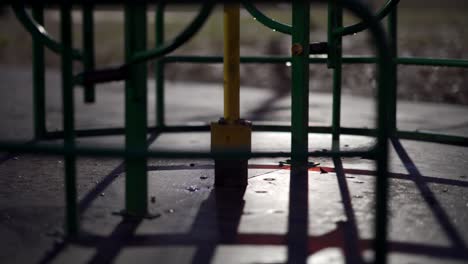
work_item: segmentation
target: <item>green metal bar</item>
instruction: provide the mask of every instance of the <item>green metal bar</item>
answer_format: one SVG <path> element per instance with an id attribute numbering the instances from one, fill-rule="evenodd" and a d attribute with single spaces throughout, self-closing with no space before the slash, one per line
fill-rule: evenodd
<path id="1" fill-rule="evenodd" d="M 377 120 L 377 126 L 378 128 L 376 152 L 377 174 L 377 179 L 375 184 L 376 196 L 375 195 L 376 202 L 375 235 L 375 240 L 374 248 L 375 256 L 374 263 L 383 264 L 387 263 L 388 242 L 387 244 L 388 230 L 388 184 L 388 140 L 390 133 L 390 128 L 388 119 L 389 111 L 389 103 L 387 99 L 389 96 L 389 89 L 388 84 L 390 81 L 387 74 L 391 63 L 391 56 L 387 53 L 388 47 L 386 41 L 386 37 L 382 29 L 375 19 L 371 27 L 372 33 L 377 45 L 378 59 L 378 74 L 377 111 L 378 115 Z M 370 13 L 368 19 L 372 19 Z"/>
<path id="2" fill-rule="evenodd" d="M 79 231 L 79 224 L 77 206 L 76 173 L 76 156 L 74 152 L 75 146 L 74 121 L 74 110 L 73 87 L 72 79 L 73 73 L 72 40 L 71 4 L 67 3 L 63 3 L 60 8 L 61 20 L 61 40 L 63 47 L 61 59 L 62 87 L 63 126 L 64 130 L 64 148 L 71 151 L 65 155 L 65 179 L 66 201 L 66 229 L 67 235 L 73 237 L 77 235 Z"/>
<path id="3" fill-rule="evenodd" d="M 307 131 L 308 125 L 309 91 L 309 66 L 308 62 L 309 52 L 308 53 L 309 45 L 309 5 L 307 1 L 296 0 L 292 2 L 292 7 L 293 19 L 292 17 L 293 27 L 292 38 L 293 52 L 291 60 L 292 64 L 292 89 L 291 98 L 292 102 L 291 125 L 292 125 L 291 132 L 292 132 L 291 147 L 293 161 L 296 161 L 298 166 L 307 166 L 307 159 L 306 155 L 308 147 L 308 138 Z"/>
<path id="4" fill-rule="evenodd" d="M 215 63 L 219 64 L 223 63 L 223 56 L 168 56 L 163 58 L 164 63 L 176 63 L 180 62 L 189 63 Z M 240 57 L 241 63 L 276 63 L 283 64 L 291 61 L 291 57 L 281 57 Z"/>
<path id="5" fill-rule="evenodd" d="M 341 98 L 342 76 L 342 36 L 334 36 L 334 38 L 332 33 L 332 37 L 331 42 L 334 44 L 331 47 L 334 56 L 333 81 L 333 98 L 332 121 L 332 137 L 333 143 L 337 146 L 339 146 L 341 119 Z M 329 8 L 333 10 L 331 12 L 334 17 L 331 25 L 328 25 L 332 28 L 331 33 L 335 27 L 342 27 L 343 21 L 343 13 L 341 5 L 336 0 L 329 4 Z"/>
<path id="6" fill-rule="evenodd" d="M 33 51 L 33 97 L 33 104 L 34 126 L 34 139 L 38 140 L 43 138 L 46 133 L 46 108 L 45 85 L 45 70 L 44 47 L 40 41 L 33 37 L 32 39 Z M 32 14 L 34 18 L 38 23 L 43 24 L 44 22 L 44 8 L 41 4 L 33 5 Z"/>
<path id="7" fill-rule="evenodd" d="M 377 18 L 373 17 L 369 10 L 358 1 L 347 0 L 343 0 L 343 4 L 355 14 L 362 19 L 364 23 L 369 24 L 373 39 L 376 44 L 378 63 L 378 75 L 377 104 L 377 142 L 375 150 L 377 167 L 377 179 L 375 184 L 376 196 L 376 207 L 374 248 L 375 256 L 374 263 L 383 264 L 387 263 L 387 256 L 388 248 L 387 237 L 388 197 L 388 141 L 390 134 L 390 128 L 388 119 L 389 111 L 389 105 L 387 99 L 389 96 L 389 89 L 388 84 L 390 81 L 387 73 L 392 62 L 392 58 L 388 51 L 389 47 L 386 39 L 386 35 L 379 23 Z"/>
<path id="8" fill-rule="evenodd" d="M 210 132 L 210 124 L 205 125 L 173 125 L 162 127 L 155 126 L 153 127 L 148 127 L 148 133 L 154 132 L 167 133 L 205 132 Z M 89 129 L 79 130 L 75 130 L 75 135 L 78 137 L 87 137 L 115 135 L 123 135 L 125 132 L 125 128 L 116 127 L 116 128 Z M 291 132 L 291 126 L 285 125 L 252 125 L 252 130 L 256 132 Z M 376 136 L 376 132 L 375 129 L 341 127 L 342 134 L 368 136 Z M 324 126 L 308 127 L 308 133 L 317 133 L 328 134 L 332 132 L 332 127 Z M 63 131 L 54 131 L 47 133 L 44 139 L 58 139 L 63 138 Z"/>
<path id="9" fill-rule="evenodd" d="M 220 56 L 168 56 L 161 59 L 166 63 L 216 63 L 218 64 L 223 63 L 223 58 Z M 266 63 L 283 64 L 287 62 L 291 62 L 291 57 L 281 56 L 264 57 L 262 56 L 244 56 L 240 58 L 240 63 L 257 63 L 261 64 Z M 376 63 L 377 59 L 373 57 L 343 57 L 343 63 L 350 64 L 369 64 Z M 307 59 L 310 64 L 323 64 L 327 63 L 327 57 L 312 57 L 312 56 Z"/>
<path id="10" fill-rule="evenodd" d="M 456 59 L 418 58 L 420 57 L 401 57 L 396 59 L 397 64 L 402 65 L 438 66 L 445 67 L 453 67 L 468 68 L 468 60 Z M 166 63 L 176 63 L 180 62 L 189 63 L 222 63 L 222 56 L 168 56 L 161 59 Z M 282 56 L 265 57 L 257 56 L 245 56 L 240 58 L 241 63 L 275 63 L 280 64 L 292 61 L 290 57 Z M 377 63 L 377 58 L 373 57 L 348 56 L 342 58 L 342 63 L 347 64 L 370 64 Z M 327 63 L 327 57 L 309 57 L 309 63 L 314 64 L 322 64 Z"/>
<path id="11" fill-rule="evenodd" d="M 106 136 L 119 135 L 123 135 L 125 134 L 125 130 L 122 126 L 122 128 L 111 128 L 93 129 L 89 129 L 75 130 L 75 136 L 78 137 L 89 137 Z M 51 131 L 46 133 L 43 139 L 46 140 L 61 139 L 64 135 L 63 131 Z"/>
<path id="12" fill-rule="evenodd" d="M 132 148 L 102 148 L 98 149 L 94 147 L 73 147 L 73 148 L 58 146 L 55 144 L 43 144 L 29 145 L 23 142 L 0 141 L 0 149 L 6 151 L 11 152 L 50 155 L 67 155 L 101 157 L 130 158 L 134 159 L 149 158 L 185 159 L 202 159 L 225 158 L 258 158 L 263 157 L 267 158 L 286 157 L 291 157 L 292 152 L 255 152 L 251 153 L 247 152 L 229 152 L 213 154 L 209 152 L 173 151 L 154 151 Z M 372 148 L 367 151 L 316 151 L 306 153 L 306 156 L 313 157 L 359 157 L 364 155 L 368 156 L 372 156 L 376 153 Z"/>
<path id="13" fill-rule="evenodd" d="M 277 31 L 286 34 L 291 35 L 292 31 L 292 27 L 289 25 L 281 23 L 270 18 L 265 15 L 254 6 L 251 2 L 252 1 L 241 0 L 242 4 L 247 11 L 254 17 L 254 19 L 258 21 L 265 26 L 275 31 Z"/>
<path id="14" fill-rule="evenodd" d="M 399 58 L 397 59 L 397 63 L 401 65 L 410 65 L 431 66 L 451 67 L 468 68 L 468 60 L 456 59 L 448 59 L 430 58 L 426 58 L 410 57 L 408 58 Z"/>
<path id="15" fill-rule="evenodd" d="M 377 20 L 381 20 L 387 16 L 392 10 L 396 9 L 398 4 L 400 0 L 388 0 L 384 7 L 380 10 L 378 12 L 376 16 Z M 363 22 L 359 22 L 359 23 L 349 26 L 345 27 L 341 33 L 342 36 L 355 34 L 362 31 L 366 30 L 369 26 L 367 23 Z"/>
<path id="16" fill-rule="evenodd" d="M 391 130 L 391 133 L 393 136 L 397 129 L 397 91 L 398 75 L 396 59 L 398 57 L 397 40 L 398 36 L 397 27 L 398 20 L 397 15 L 397 7 L 393 8 L 388 17 L 388 26 L 389 44 L 390 48 L 388 52 L 389 52 L 392 59 L 388 74 L 389 84 L 388 83 L 389 91 L 389 96 L 388 101 L 390 106 L 389 113 L 389 126 Z"/>
<path id="17" fill-rule="evenodd" d="M 90 2 L 83 3 L 83 21 L 82 25 L 83 35 L 83 61 L 84 71 L 94 71 L 95 67 L 95 60 L 94 37 L 94 18 L 93 16 L 94 4 Z M 84 88 L 84 101 L 87 103 L 91 103 L 95 102 L 95 88 L 94 84 L 87 84 Z"/>
<path id="18" fill-rule="evenodd" d="M 62 53 L 64 48 L 62 44 L 59 43 L 50 36 L 47 32 L 44 27 L 32 19 L 26 11 L 22 4 L 12 4 L 11 6 L 18 20 L 23 26 L 32 36 L 35 39 L 43 45 L 52 51 L 58 54 Z M 81 51 L 74 49 L 72 51 L 72 58 L 75 60 L 82 60 L 83 57 Z"/>
<path id="19" fill-rule="evenodd" d="M 164 85 L 165 81 L 164 77 L 165 69 L 165 61 L 162 59 L 160 59 L 155 62 L 155 74 L 156 96 L 156 125 L 160 127 L 165 127 L 165 89 Z M 165 32 L 164 31 L 164 15 L 165 3 L 163 2 L 157 5 L 155 16 L 155 42 L 157 48 L 163 45 Z"/>
<path id="20" fill-rule="evenodd" d="M 306 0 L 294 0 L 292 3 L 292 55 L 291 60 L 292 64 L 291 121 L 291 158 L 292 162 L 290 180 L 288 226 L 287 238 L 288 246 L 288 263 L 306 263 L 308 255 L 308 216 L 309 212 L 308 199 L 308 127 L 309 95 L 309 65 L 308 61 L 309 55 L 310 9 L 310 3 Z"/>
<path id="21" fill-rule="evenodd" d="M 210 15 L 213 9 L 215 4 L 212 0 L 209 0 L 205 2 L 197 16 L 188 26 L 185 30 L 176 37 L 174 39 L 171 43 L 164 45 L 152 50 L 142 50 L 134 54 L 132 58 L 126 64 L 136 64 L 161 57 L 175 50 L 181 46 L 194 36 L 200 29 L 204 24 Z"/>
<path id="22" fill-rule="evenodd" d="M 147 147 L 146 139 L 147 131 L 147 71 L 145 63 L 131 65 L 129 78 L 126 80 L 125 89 L 125 145 L 127 149 L 133 148 L 142 151 L 146 151 Z M 147 159 L 144 157 L 128 157 L 125 159 L 126 173 L 126 214 L 138 216 L 145 216 L 147 213 Z M 147 28 L 146 5 L 141 3 L 137 4 L 127 3 L 125 7 L 125 57 L 127 62 L 131 61 L 135 53 L 146 49 L 147 33 Z"/>
<path id="23" fill-rule="evenodd" d="M 90 83 L 100 83 L 112 81 L 117 81 L 126 79 L 128 74 L 128 69 L 133 65 L 143 63 L 153 59 L 158 59 L 180 47 L 193 37 L 202 27 L 210 15 L 215 5 L 214 0 L 206 0 L 199 13 L 189 25 L 170 43 L 161 45 L 157 48 L 149 50 L 140 50 L 134 53 L 131 58 L 127 58 L 125 63 L 121 66 L 98 70 L 91 72 L 83 72 L 75 76 L 74 82 L 77 84 Z"/>
<path id="24" fill-rule="evenodd" d="M 428 132 L 410 131 L 397 131 L 396 134 L 397 138 L 403 139 L 414 140 L 418 141 L 431 142 L 445 144 L 460 146 L 468 147 L 468 137 L 464 137 L 451 135 L 445 135 L 432 133 Z"/>
<path id="25" fill-rule="evenodd" d="M 330 68 L 334 68 L 335 62 L 335 41 L 336 37 L 333 33 L 335 28 L 336 28 L 336 1 L 332 0 L 327 6 L 328 15 L 327 28 L 328 50 L 327 67 Z"/>
<path id="26" fill-rule="evenodd" d="M 421 141 L 460 146 L 468 146 L 468 137 L 449 135 L 445 135 L 427 132 L 411 131 L 397 131 L 396 136 L 401 139 Z M 162 128 L 158 127 L 148 127 L 148 132 L 175 133 L 198 132 L 210 132 L 210 126 L 208 125 L 200 125 L 196 126 L 188 125 L 175 126 L 173 125 Z M 105 128 L 103 129 L 97 129 L 75 130 L 75 135 L 78 137 L 93 137 L 98 136 L 121 135 L 125 133 L 125 128 Z M 361 128 L 341 127 L 340 130 L 343 135 L 367 136 L 374 137 L 378 135 L 375 129 Z M 253 125 L 251 129 L 255 132 L 282 132 L 291 133 L 291 126 L 285 125 Z M 323 126 L 308 127 L 308 133 L 329 134 L 332 132 L 332 127 Z M 48 132 L 43 139 L 62 139 L 64 134 L 63 131 L 55 131 L 53 132 Z"/>

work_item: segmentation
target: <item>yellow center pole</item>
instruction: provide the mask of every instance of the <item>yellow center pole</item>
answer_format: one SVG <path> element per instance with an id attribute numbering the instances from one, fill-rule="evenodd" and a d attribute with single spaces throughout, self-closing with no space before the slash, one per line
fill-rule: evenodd
<path id="1" fill-rule="evenodd" d="M 227 154 L 237 152 L 242 152 L 246 154 L 251 151 L 251 123 L 246 120 L 240 120 L 240 74 L 239 69 L 240 59 L 239 38 L 240 40 L 239 8 L 239 4 L 226 4 L 224 7 L 224 117 L 217 122 L 211 123 L 211 150 L 214 155 L 215 165 L 215 187 L 245 188 L 248 183 L 248 155 L 242 156 L 222 157 L 221 154 Z"/>
<path id="2" fill-rule="evenodd" d="M 229 124 L 239 120 L 240 116 L 240 95 L 240 75 L 239 68 L 240 60 L 239 47 L 240 43 L 239 20 L 239 4 L 235 3 L 231 3 L 224 6 L 224 118 Z"/>

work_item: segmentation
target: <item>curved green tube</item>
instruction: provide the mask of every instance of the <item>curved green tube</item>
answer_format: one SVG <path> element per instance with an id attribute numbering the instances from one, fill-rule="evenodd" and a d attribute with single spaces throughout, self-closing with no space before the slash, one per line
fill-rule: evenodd
<path id="1" fill-rule="evenodd" d="M 242 4 L 245 8 L 254 18 L 265 26 L 276 31 L 286 34 L 291 35 L 292 33 L 292 26 L 285 24 L 281 23 L 270 18 L 265 15 L 260 11 L 251 3 L 249 1 L 243 0 L 241 0 Z"/>
<path id="2" fill-rule="evenodd" d="M 63 48 L 61 44 L 52 38 L 47 32 L 43 26 L 38 23 L 33 19 L 31 17 L 26 11 L 24 7 L 18 4 L 12 4 L 12 8 L 16 16 L 20 22 L 29 33 L 37 40 L 46 47 L 55 53 L 60 54 L 63 52 Z M 83 55 L 79 50 L 73 49 L 72 52 L 72 56 L 74 60 L 83 60 Z"/>
<path id="3" fill-rule="evenodd" d="M 362 21 L 358 23 L 350 26 L 344 27 L 341 31 L 340 29 L 339 33 L 341 36 L 350 35 L 363 31 L 369 28 L 369 26 L 366 22 Z M 392 10 L 394 10 L 400 1 L 401 0 L 388 0 L 384 7 L 379 11 L 375 17 L 379 20 L 381 20 L 387 16 Z"/>
<path id="4" fill-rule="evenodd" d="M 167 54 L 177 49 L 178 48 L 194 36 L 200 29 L 204 24 L 211 13 L 215 5 L 214 1 L 210 0 L 204 4 L 196 18 L 190 23 L 188 27 L 173 40 L 172 43 L 163 45 L 155 49 L 140 52 L 135 55 L 129 64 L 135 64 L 143 62 L 148 60 L 157 58 Z"/>

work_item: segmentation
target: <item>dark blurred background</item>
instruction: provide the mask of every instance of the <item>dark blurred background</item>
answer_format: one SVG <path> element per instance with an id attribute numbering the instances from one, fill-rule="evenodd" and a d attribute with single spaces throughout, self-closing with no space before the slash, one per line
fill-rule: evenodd
<path id="1" fill-rule="evenodd" d="M 402 0 L 399 6 L 399 38 L 398 42 L 399 56 L 408 57 L 412 56 L 425 57 L 468 59 L 468 3 L 464 0 Z M 468 69 L 410 66 L 399 66 L 399 98 L 407 100 L 441 102 L 468 105 Z M 96 45 L 98 66 L 116 65 L 123 61 L 123 12 L 117 7 L 101 8 L 96 13 Z M 16 20 L 15 16 L 8 7 L 3 7 L 0 18 L 0 65 L 14 67 L 20 70 L 30 70 L 31 56 L 31 42 L 30 37 Z M 246 11 L 241 11 L 241 54 L 258 56 L 267 55 L 289 55 L 290 37 L 267 29 L 252 18 Z M 249 64 L 241 66 L 241 76 L 243 85 L 272 89 L 276 92 L 287 94 L 290 88 L 288 65 Z M 174 54 L 195 55 L 222 55 L 223 40 L 221 7 L 218 7 L 199 34 Z M 222 65 L 171 64 L 167 66 L 166 79 L 193 82 L 222 82 Z M 374 91 L 374 65 L 345 65 L 343 79 L 344 93 L 371 96 Z M 165 28 L 168 40 L 180 32 L 195 16 L 198 6 L 184 6 L 168 5 Z M 372 55 L 373 51 L 368 34 L 364 32 L 353 36 L 347 36 L 344 40 L 344 55 Z M 326 41 L 326 7 L 322 5 L 311 5 L 311 41 Z M 323 65 L 311 65 L 311 91 L 331 92 L 331 72 Z M 260 4 L 259 9 L 276 20 L 286 23 L 291 22 L 291 10 L 289 4 Z M 59 37 L 59 16 L 57 10 L 52 9 L 46 12 L 46 28 L 54 37 Z M 81 16 L 78 9 L 74 13 L 75 47 L 81 47 Z M 154 8 L 149 11 L 149 47 L 154 47 Z M 46 58 L 47 66 L 53 70 L 59 67 L 59 57 L 48 51 Z M 372 9 L 377 10 L 386 2 L 382 0 L 366 0 Z M 344 22 L 349 25 L 358 21 L 347 13 Z"/>

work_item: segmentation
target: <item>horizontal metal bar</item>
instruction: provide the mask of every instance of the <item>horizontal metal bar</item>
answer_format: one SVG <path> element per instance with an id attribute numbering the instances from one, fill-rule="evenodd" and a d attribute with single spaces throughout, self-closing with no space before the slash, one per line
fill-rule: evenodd
<path id="1" fill-rule="evenodd" d="M 401 57 L 396 59 L 397 64 L 404 65 L 434 66 L 451 67 L 459 67 L 464 68 L 468 67 L 468 60 L 461 59 L 431 58 L 407 57 Z M 167 63 L 223 63 L 223 56 L 167 56 L 162 59 L 162 62 Z M 287 56 L 275 56 L 271 57 L 261 56 L 244 56 L 240 58 L 241 63 L 276 63 L 278 64 L 290 62 L 291 58 Z M 349 57 L 343 57 L 343 63 L 348 64 L 372 64 L 377 62 L 377 58 L 373 57 L 347 56 Z M 328 59 L 324 56 L 322 57 L 309 57 L 309 63 L 313 64 L 316 63 L 326 63 Z"/>
<path id="2" fill-rule="evenodd" d="M 210 132 L 210 127 L 209 123 L 204 125 L 183 125 L 175 126 L 153 127 L 148 127 L 148 133 L 156 132 L 161 133 L 173 133 L 196 132 Z M 115 128 L 82 129 L 75 131 L 77 137 L 91 137 L 102 136 L 123 135 L 126 130 L 122 127 L 117 127 Z M 251 129 L 255 132 L 291 132 L 291 126 L 287 125 L 253 125 Z M 342 127 L 341 130 L 342 134 L 349 135 L 375 136 L 376 132 L 374 129 L 362 128 L 352 128 Z M 325 126 L 311 126 L 307 129 L 309 133 L 320 133 L 324 134 L 331 133 L 331 127 Z M 63 131 L 54 131 L 52 132 L 47 132 L 44 137 L 45 140 L 63 139 Z"/>
<path id="3" fill-rule="evenodd" d="M 411 57 L 407 57 L 405 58 L 397 58 L 397 63 L 401 65 L 409 65 L 430 66 L 455 67 L 466 68 L 468 68 L 468 60 L 458 59 L 449 59 L 429 58 Z"/>
<path id="4" fill-rule="evenodd" d="M 188 63 L 216 63 L 220 64 L 223 63 L 223 56 L 166 56 L 161 59 L 162 62 L 167 63 L 177 63 L 181 62 Z M 272 57 L 265 57 L 267 56 L 262 57 L 258 56 L 254 57 L 248 56 L 246 57 L 241 57 L 240 59 L 241 63 L 286 63 L 292 59 L 289 57 L 278 57 L 280 56 Z"/>
<path id="5" fill-rule="evenodd" d="M 468 147 L 468 137 L 455 136 L 451 135 L 445 135 L 432 133 L 428 132 L 412 131 L 397 131 L 396 136 L 401 139 L 413 140 L 420 141 L 438 143 L 450 145 L 463 146 Z"/>
<path id="6" fill-rule="evenodd" d="M 76 137 L 89 137 L 102 136 L 123 135 L 125 132 L 124 128 L 104 128 L 100 129 L 93 129 L 75 130 L 75 133 Z M 44 139 L 48 140 L 59 139 L 63 138 L 63 131 L 50 131 L 52 132 L 47 132 L 44 137 Z"/>
<path id="7" fill-rule="evenodd" d="M 210 131 L 210 125 L 201 125 L 199 126 L 166 126 L 162 128 L 158 128 L 160 132 L 164 133 L 167 132 L 205 132 Z M 291 132 L 291 125 L 252 125 L 252 130 L 255 132 Z M 341 134 L 349 135 L 368 136 L 376 136 L 376 130 L 367 128 L 355 128 L 343 127 L 340 128 Z M 326 134 L 331 133 L 332 129 L 330 126 L 308 126 L 308 132 L 311 133 Z"/>
<path id="8" fill-rule="evenodd" d="M 412 131 L 397 131 L 396 136 L 401 139 L 413 140 L 437 143 L 460 146 L 468 146 L 468 137 L 438 134 L 428 132 Z M 154 127 L 148 127 L 148 133 L 156 132 L 161 133 L 173 133 L 196 132 L 210 132 L 210 124 L 193 126 L 189 125 Z M 103 129 L 96 129 L 76 130 L 75 132 L 77 137 L 92 137 L 99 136 L 124 135 L 124 128 L 105 128 Z M 341 127 L 340 131 L 342 135 L 350 135 L 375 137 L 377 133 L 376 129 L 364 128 Z M 253 125 L 251 129 L 255 132 L 291 132 L 291 126 L 287 125 Z M 328 126 L 310 126 L 307 131 L 310 133 L 328 134 L 332 132 L 332 128 Z M 44 138 L 45 140 L 59 139 L 63 138 L 63 131 L 55 131 L 53 132 L 47 132 Z"/>
<path id="9" fill-rule="evenodd" d="M 29 145 L 24 142 L 12 142 L 0 141 L 0 151 L 20 153 L 51 155 L 68 155 L 72 154 L 78 156 L 114 157 L 123 158 L 123 157 L 140 158 L 146 157 L 151 158 L 185 159 L 188 158 L 209 159 L 254 158 L 267 157 L 271 158 L 282 157 L 290 157 L 292 152 L 255 152 L 251 153 L 245 152 L 225 152 L 221 153 L 201 152 L 162 151 L 148 151 L 119 148 L 105 148 L 83 147 L 68 147 L 60 145 L 47 145 L 43 144 Z M 307 156 L 314 157 L 351 157 L 370 156 L 375 155 L 375 151 L 372 149 L 368 151 L 319 151 L 309 152 Z"/>
<path id="10" fill-rule="evenodd" d="M 166 56 L 161 61 L 165 63 L 219 63 L 217 64 L 223 63 L 223 56 Z M 286 63 L 291 61 L 291 57 L 287 56 L 273 56 L 269 57 L 263 56 L 244 56 L 240 58 L 240 63 L 278 63 L 276 64 Z M 343 60 L 344 63 L 352 64 L 369 63 L 376 63 L 377 59 L 373 57 L 344 57 Z M 309 57 L 309 63 L 314 64 L 323 64 L 327 62 L 326 56 L 319 57 Z"/>

